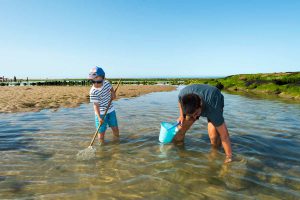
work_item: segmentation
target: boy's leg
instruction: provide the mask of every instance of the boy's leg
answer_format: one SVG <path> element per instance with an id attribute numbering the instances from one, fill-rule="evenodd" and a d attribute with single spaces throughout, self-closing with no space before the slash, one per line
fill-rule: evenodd
<path id="1" fill-rule="evenodd" d="M 119 137 L 119 128 L 117 127 L 111 127 L 113 134 L 115 137 Z"/>
<path id="2" fill-rule="evenodd" d="M 100 143 L 103 143 L 104 142 L 105 132 L 106 131 L 99 133 L 98 134 L 98 138 Z"/>
<path id="3" fill-rule="evenodd" d="M 196 120 L 185 120 L 182 125 L 183 126 L 178 126 L 178 131 L 173 140 L 175 142 L 183 142 L 185 137 L 186 132 L 188 131 L 195 121 Z"/>
<path id="4" fill-rule="evenodd" d="M 98 138 L 100 143 L 102 143 L 104 140 L 105 135 L 107 127 L 107 119 L 105 118 L 103 123 L 100 128 L 98 132 Z M 99 125 L 99 120 L 97 116 L 95 117 L 95 121 L 96 129 L 97 129 Z M 102 118 L 105 116 L 101 115 L 99 116 Z"/>
<path id="5" fill-rule="evenodd" d="M 112 130 L 114 137 L 117 137 L 118 139 L 119 135 L 119 131 L 117 118 L 116 113 L 114 110 L 113 112 L 109 113 L 108 116 L 108 123 Z"/>
<path id="6" fill-rule="evenodd" d="M 211 145 L 215 148 L 217 148 L 221 146 L 221 140 L 216 128 L 215 127 L 208 119 L 208 132 L 211 143 Z"/>

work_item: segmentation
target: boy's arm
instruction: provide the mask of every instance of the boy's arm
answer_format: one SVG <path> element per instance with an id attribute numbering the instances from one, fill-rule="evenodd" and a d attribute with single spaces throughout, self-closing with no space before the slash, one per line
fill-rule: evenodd
<path id="1" fill-rule="evenodd" d="M 112 86 L 111 89 L 111 96 L 112 100 L 116 99 L 116 94 Z"/>
<path id="2" fill-rule="evenodd" d="M 93 107 L 94 107 L 95 112 L 99 120 L 100 123 L 102 120 L 100 116 L 100 110 L 99 103 L 94 103 Z"/>
<path id="3" fill-rule="evenodd" d="M 232 161 L 232 153 L 231 142 L 229 136 L 228 130 L 226 126 L 225 121 L 223 124 L 217 127 L 216 128 L 221 138 L 222 143 L 226 156 L 225 163 L 228 163 Z"/>
<path id="4" fill-rule="evenodd" d="M 100 123 L 101 123 L 100 110 L 100 99 L 97 92 L 95 91 L 91 91 L 90 94 L 90 102 L 93 103 L 93 107 L 96 115 L 97 115 L 98 118 Z"/>

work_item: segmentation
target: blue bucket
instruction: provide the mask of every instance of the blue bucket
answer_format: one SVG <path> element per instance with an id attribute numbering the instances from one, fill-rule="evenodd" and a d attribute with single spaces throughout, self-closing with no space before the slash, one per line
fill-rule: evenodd
<path id="1" fill-rule="evenodd" d="M 172 142 L 173 139 L 177 132 L 177 125 L 178 127 L 179 123 L 174 124 L 166 122 L 162 122 L 161 124 L 161 128 L 159 137 L 159 141 L 164 144 Z"/>

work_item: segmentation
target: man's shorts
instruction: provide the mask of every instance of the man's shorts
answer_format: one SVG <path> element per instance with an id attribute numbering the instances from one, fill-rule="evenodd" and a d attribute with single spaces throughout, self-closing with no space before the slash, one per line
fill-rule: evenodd
<path id="1" fill-rule="evenodd" d="M 117 116 L 116 118 L 116 113 L 117 112 L 113 111 L 109 113 L 108 112 L 103 123 L 100 128 L 98 132 L 100 133 L 104 133 L 107 129 L 107 124 L 110 127 L 118 127 Z M 95 115 L 95 125 L 96 129 L 98 128 L 99 124 L 99 120 L 97 115 Z M 103 119 L 104 115 L 100 115 L 101 119 Z"/>
<path id="2" fill-rule="evenodd" d="M 219 103 L 220 106 L 221 104 L 221 109 L 220 113 L 222 116 L 223 119 L 224 105 L 224 97 L 221 93 L 221 98 L 220 98 L 218 103 Z M 210 120 L 209 117 L 207 117 L 207 121 L 210 122 L 212 122 L 211 118 Z"/>

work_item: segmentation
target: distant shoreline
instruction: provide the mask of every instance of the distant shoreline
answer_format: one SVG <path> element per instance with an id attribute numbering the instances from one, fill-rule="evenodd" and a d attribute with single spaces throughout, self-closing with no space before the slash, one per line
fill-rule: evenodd
<path id="1" fill-rule="evenodd" d="M 282 72 L 278 73 L 271 73 L 249 74 L 241 74 L 224 77 L 214 78 L 126 78 L 121 80 L 124 85 L 176 85 L 203 84 L 209 84 L 217 87 L 222 90 L 233 92 L 248 93 L 255 94 L 263 96 L 268 95 L 284 99 L 294 100 L 300 103 L 300 72 Z M 0 86 L 14 85 L 18 86 L 19 85 L 28 86 L 28 84 L 35 86 L 89 86 L 90 82 L 86 79 L 57 79 L 35 80 L 29 80 L 28 81 L 10 82 L 0 82 Z M 110 78 L 109 80 L 116 85 L 119 79 Z"/>

